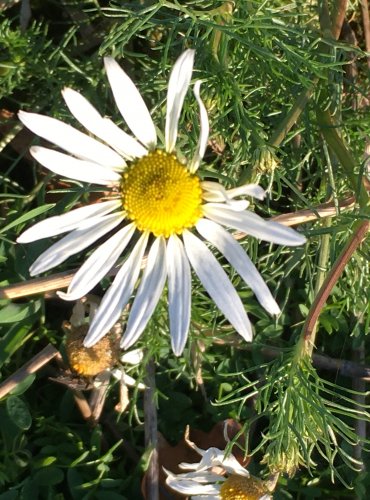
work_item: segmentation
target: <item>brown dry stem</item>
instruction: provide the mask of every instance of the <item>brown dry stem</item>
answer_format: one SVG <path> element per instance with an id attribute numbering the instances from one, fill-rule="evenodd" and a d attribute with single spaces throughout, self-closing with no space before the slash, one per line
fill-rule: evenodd
<path id="1" fill-rule="evenodd" d="M 7 395 L 11 391 L 20 383 L 24 380 L 31 374 L 35 373 L 48 363 L 52 359 L 57 356 L 61 356 L 58 350 L 50 344 L 49 344 L 14 373 L 3 382 L 0 386 L 0 399 Z"/>
<path id="2" fill-rule="evenodd" d="M 348 262 L 354 253 L 360 245 L 368 232 L 370 225 L 370 221 L 364 221 L 359 223 L 352 236 L 343 249 L 337 259 L 332 268 L 329 272 L 324 282 L 311 307 L 305 322 L 302 333 L 306 348 L 311 355 L 312 353 L 313 346 L 311 342 L 311 336 L 323 307 L 332 290 Z"/>

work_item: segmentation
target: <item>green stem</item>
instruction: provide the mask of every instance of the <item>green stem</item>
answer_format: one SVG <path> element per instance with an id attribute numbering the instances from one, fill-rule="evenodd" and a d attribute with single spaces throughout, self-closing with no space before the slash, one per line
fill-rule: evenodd
<path id="1" fill-rule="evenodd" d="M 357 196 L 360 208 L 364 209 L 368 206 L 369 200 L 368 194 L 362 182 L 359 182 L 356 172 L 358 166 L 344 142 L 337 132 L 336 127 L 328 110 L 317 109 L 316 111 L 319 125 L 325 140 L 330 148 L 337 158 L 344 170 L 354 192 Z"/>
<path id="2" fill-rule="evenodd" d="M 330 250 L 330 235 L 331 234 L 327 233 L 322 236 L 321 241 L 321 246 L 319 255 L 317 276 L 314 291 L 314 296 L 317 297 L 324 282 L 327 272 L 327 267 L 329 258 Z M 317 320 L 312 329 L 310 339 L 310 343 L 305 352 L 312 356 L 313 348 L 314 348 L 317 330 Z M 332 222 L 330 218 L 326 218 L 323 222 L 323 227 L 330 227 Z"/>
<path id="3" fill-rule="evenodd" d="M 269 141 L 269 145 L 275 148 L 279 147 L 280 145 L 296 122 L 307 104 L 311 96 L 318 81 L 316 78 L 313 84 L 309 88 L 305 89 L 299 94 L 294 103 L 292 107 L 288 113 L 273 133 Z"/>

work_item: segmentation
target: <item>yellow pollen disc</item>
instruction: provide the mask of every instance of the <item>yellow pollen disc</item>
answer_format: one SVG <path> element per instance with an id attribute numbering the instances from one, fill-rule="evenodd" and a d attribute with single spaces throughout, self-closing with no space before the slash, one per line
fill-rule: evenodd
<path id="1" fill-rule="evenodd" d="M 88 348 L 83 346 L 83 342 L 88 330 L 88 325 L 84 325 L 71 329 L 67 336 L 66 343 L 66 350 L 70 366 L 73 371 L 84 377 L 93 377 L 105 370 L 111 368 L 117 363 L 119 356 L 119 337 L 112 334 L 108 334 L 92 347 Z"/>
<path id="2" fill-rule="evenodd" d="M 128 167 L 123 176 L 121 188 L 124 208 L 129 217 L 140 231 L 149 231 L 157 237 L 162 236 L 167 238 L 173 234 L 180 234 L 187 228 L 193 227 L 202 215 L 201 203 L 202 199 L 202 192 L 199 178 L 188 171 L 186 167 L 180 163 L 174 155 L 162 151 L 156 150 L 139 159 Z"/>
<path id="3" fill-rule="evenodd" d="M 248 477 L 245 477 L 237 475 L 232 475 L 221 485 L 220 492 L 220 498 L 223 500 L 257 500 L 263 496 L 267 492 L 263 481 L 252 476 Z"/>

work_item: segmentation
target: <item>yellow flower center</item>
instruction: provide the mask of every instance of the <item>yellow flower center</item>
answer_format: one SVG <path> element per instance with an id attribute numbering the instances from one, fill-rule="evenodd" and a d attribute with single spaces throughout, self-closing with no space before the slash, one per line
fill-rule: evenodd
<path id="1" fill-rule="evenodd" d="M 140 231 L 149 231 L 157 237 L 162 236 L 167 238 L 173 234 L 180 234 L 187 228 L 194 226 L 202 214 L 201 204 L 202 200 L 202 192 L 199 178 L 189 172 L 187 168 L 179 162 L 175 156 L 160 150 L 156 150 L 139 159 L 128 167 L 123 176 L 121 188 L 124 208 L 129 217 Z"/>
<path id="2" fill-rule="evenodd" d="M 257 500 L 263 496 L 266 492 L 266 488 L 263 481 L 252 476 L 247 477 L 236 475 L 232 475 L 221 485 L 220 492 L 220 496 L 222 500 Z"/>

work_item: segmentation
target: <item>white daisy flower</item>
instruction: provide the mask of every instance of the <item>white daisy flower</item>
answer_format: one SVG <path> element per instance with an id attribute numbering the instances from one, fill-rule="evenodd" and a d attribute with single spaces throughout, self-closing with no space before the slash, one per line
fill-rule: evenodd
<path id="1" fill-rule="evenodd" d="M 76 300 L 88 293 L 113 267 L 129 244 L 137 239 L 102 301 L 89 329 L 84 345 L 90 347 L 100 340 L 117 321 L 132 295 L 139 278 L 145 251 L 148 255 L 120 346 L 127 349 L 141 336 L 158 302 L 167 281 L 171 341 L 174 354 L 181 355 L 188 335 L 191 310 L 191 266 L 208 293 L 235 329 L 247 342 L 252 340 L 252 329 L 240 298 L 223 269 L 203 240 L 207 240 L 223 254 L 254 292 L 262 306 L 271 314 L 279 314 L 279 308 L 256 268 L 240 246 L 223 226 L 240 230 L 263 240 L 284 245 L 302 245 L 306 239 L 290 228 L 265 220 L 246 209 L 248 202 L 234 198 L 245 195 L 263 199 L 265 193 L 258 185 L 247 185 L 227 190 L 216 182 L 202 181 L 196 173 L 204 154 L 208 139 L 209 127 L 206 109 L 200 98 L 200 81 L 195 83 L 193 90 L 200 109 L 201 132 L 193 158 L 186 165 L 178 159 L 175 152 L 179 117 L 192 75 L 194 50 L 186 50 L 176 62 L 170 76 L 167 95 L 167 108 L 164 149 L 157 147 L 157 133 L 149 112 L 135 85 L 114 59 L 105 57 L 105 69 L 118 108 L 135 138 L 129 135 L 103 116 L 79 93 L 67 87 L 62 93 L 69 110 L 91 135 L 86 134 L 54 118 L 20 111 L 19 118 L 31 131 L 61 148 L 65 153 L 38 146 L 31 147 L 31 155 L 45 167 L 61 176 L 89 183 L 102 185 L 111 190 L 111 198 L 40 222 L 25 231 L 16 241 L 26 243 L 64 233 L 69 233 L 41 254 L 30 268 L 31 276 L 47 271 L 88 247 L 108 233 L 114 233 L 92 253 L 75 275 L 66 293 L 58 292 L 64 300 Z"/>
<path id="2" fill-rule="evenodd" d="M 189 472 L 175 474 L 165 469 L 167 475 L 166 484 L 175 491 L 196 500 L 215 500 L 219 499 L 224 500 L 268 500 L 272 498 L 269 493 L 267 483 L 255 477 L 251 476 L 247 470 L 239 464 L 235 457 L 231 454 L 226 455 L 224 451 L 214 447 L 204 450 L 200 449 L 192 442 L 186 439 L 186 442 L 202 457 L 199 463 L 180 463 L 178 467 Z"/>

